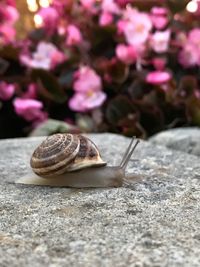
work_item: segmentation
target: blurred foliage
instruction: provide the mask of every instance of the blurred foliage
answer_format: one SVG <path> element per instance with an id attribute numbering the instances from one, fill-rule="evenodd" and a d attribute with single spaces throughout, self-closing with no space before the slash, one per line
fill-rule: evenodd
<path id="1" fill-rule="evenodd" d="M 117 45 L 125 42 L 124 36 L 117 35 L 117 26 L 118 15 L 114 16 L 114 21 L 109 25 L 102 27 L 98 24 L 98 15 L 86 15 L 82 10 L 77 9 L 77 1 L 70 1 L 64 5 L 63 14 L 60 19 L 65 26 L 72 21 L 80 28 L 85 40 L 80 46 L 65 46 L 65 36 L 60 35 L 56 29 L 50 33 L 44 28 L 35 29 L 28 33 L 23 41 L 18 41 L 7 44 L 0 44 L 0 73 L 1 81 L 14 84 L 16 88 L 15 95 L 10 99 L 5 101 L 1 98 L 0 107 L 0 138 L 21 136 L 30 134 L 34 136 L 66 131 L 85 131 L 102 132 L 107 131 L 119 133 L 128 136 L 134 135 L 145 138 L 159 131 L 173 127 L 195 125 L 200 126 L 200 77 L 199 66 L 183 67 L 178 60 L 179 53 L 181 49 L 177 39 L 181 32 L 186 39 L 188 32 L 194 28 L 200 28 L 199 13 L 189 13 L 186 9 L 189 0 L 145 1 L 137 0 L 133 1 L 127 1 L 129 5 L 142 11 L 149 12 L 154 7 L 165 7 L 168 11 L 169 24 L 162 30 L 170 29 L 171 37 L 168 51 L 161 53 L 157 53 L 150 48 L 139 63 L 126 64 L 117 59 L 115 51 Z M 86 64 L 95 70 L 102 79 L 103 89 L 108 98 L 101 107 L 85 112 L 76 112 L 69 109 L 68 102 L 74 93 L 73 86 L 75 72 L 80 66 Z M 50 42 L 57 46 L 65 55 L 67 60 L 58 64 L 52 69 L 46 70 L 39 68 L 28 68 L 20 61 L 20 55 L 27 49 L 33 53 L 40 41 Z M 45 110 L 48 114 L 49 120 L 40 124 L 29 122 L 15 113 L 13 106 L 13 102 L 16 97 L 20 97 L 26 93 L 28 86 L 33 83 L 37 86 L 37 100 L 42 102 Z M 172 74 L 172 80 L 162 84 L 151 84 L 146 81 L 147 74 L 155 69 L 151 61 L 155 58 L 160 58 L 166 61 L 165 69 Z M 69 125 L 64 121 L 70 121 Z"/>

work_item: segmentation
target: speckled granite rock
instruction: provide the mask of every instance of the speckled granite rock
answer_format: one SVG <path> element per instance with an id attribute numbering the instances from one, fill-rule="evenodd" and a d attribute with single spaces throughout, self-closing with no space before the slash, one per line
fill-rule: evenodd
<path id="1" fill-rule="evenodd" d="M 176 128 L 164 131 L 154 135 L 148 140 L 151 142 L 158 145 L 162 145 L 172 149 L 179 150 L 187 153 L 192 154 L 199 156 L 200 156 L 200 128 L 196 127 L 185 127 L 181 128 Z"/>
<path id="2" fill-rule="evenodd" d="M 24 266 L 37 267 L 55 267 L 59 266 L 82 267 L 97 267 L 108 266 L 123 267 L 127 266 L 142 267 L 146 266 L 151 267 L 200 267 L 200 159 L 192 155 L 174 151 L 161 147 L 157 147 L 146 142 L 141 142 L 129 167 L 129 170 L 144 178 L 136 183 L 132 179 L 129 186 L 112 189 L 79 189 L 57 188 L 17 185 L 13 183 L 18 177 L 26 173 L 29 159 L 32 150 L 43 138 L 4 140 L 0 141 L 0 243 L 0 267 Z M 128 138 L 110 134 L 90 135 L 102 152 L 103 157 L 112 164 L 116 164 L 121 159 L 121 153 L 129 142 Z"/>

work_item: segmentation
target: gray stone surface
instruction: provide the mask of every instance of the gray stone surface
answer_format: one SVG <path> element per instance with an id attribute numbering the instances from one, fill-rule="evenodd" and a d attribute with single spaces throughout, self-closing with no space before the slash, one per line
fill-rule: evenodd
<path id="1" fill-rule="evenodd" d="M 139 145 L 129 166 L 129 170 L 143 179 L 137 183 L 130 179 L 130 184 L 122 188 L 106 189 L 80 189 L 58 188 L 18 185 L 13 183 L 18 177 L 26 173 L 30 154 L 34 148 L 43 138 L 0 140 L 0 257 L 0 267 L 21 266 L 42 267 L 46 266 L 55 267 L 59 266 L 82 267 L 122 267 L 126 266 L 143 267 L 200 267 L 200 161 L 198 157 L 160 147 L 144 142 Z M 90 135 L 102 152 L 103 158 L 107 159 L 110 164 L 117 164 L 125 147 L 129 142 L 128 138 L 110 134 Z"/>
<path id="2" fill-rule="evenodd" d="M 176 128 L 164 131 L 157 134 L 156 134 L 149 139 L 149 141 L 153 143 L 153 144 L 162 145 L 172 149 L 179 150 L 187 153 L 192 154 L 199 156 L 200 156 L 200 128 L 196 127 L 185 127 L 181 128 Z"/>

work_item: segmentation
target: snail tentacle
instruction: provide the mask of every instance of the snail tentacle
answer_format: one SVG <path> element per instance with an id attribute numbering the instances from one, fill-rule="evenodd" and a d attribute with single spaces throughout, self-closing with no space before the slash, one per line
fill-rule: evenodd
<path id="1" fill-rule="evenodd" d="M 126 153 L 125 152 L 124 160 L 123 160 L 121 165 L 120 163 L 120 167 L 125 170 L 132 155 L 139 142 L 140 142 L 139 139 L 136 139 L 136 142 L 132 148 L 133 140 L 135 139 L 133 136 L 133 139 L 131 141 Z"/>
<path id="2" fill-rule="evenodd" d="M 123 156 L 121 161 L 120 166 L 122 166 L 126 158 L 128 153 L 129 153 L 130 150 L 134 140 L 135 140 L 135 138 L 137 137 L 133 136 L 130 143 L 129 144 Z"/>

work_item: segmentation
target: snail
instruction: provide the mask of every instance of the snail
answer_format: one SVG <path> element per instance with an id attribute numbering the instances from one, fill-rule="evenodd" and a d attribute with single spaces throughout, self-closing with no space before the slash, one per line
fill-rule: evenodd
<path id="1" fill-rule="evenodd" d="M 119 166 L 107 166 L 106 162 L 102 160 L 101 156 L 95 144 L 88 138 L 82 135 L 74 134 L 54 134 L 48 137 L 36 148 L 31 157 L 30 164 L 33 172 L 21 178 L 15 183 L 54 186 L 62 186 L 79 188 L 86 187 L 121 187 L 126 180 L 125 171 L 128 163 L 139 141 L 139 140 L 134 137 L 132 139 L 126 150 Z M 133 145 L 135 139 L 137 140 Z"/>

